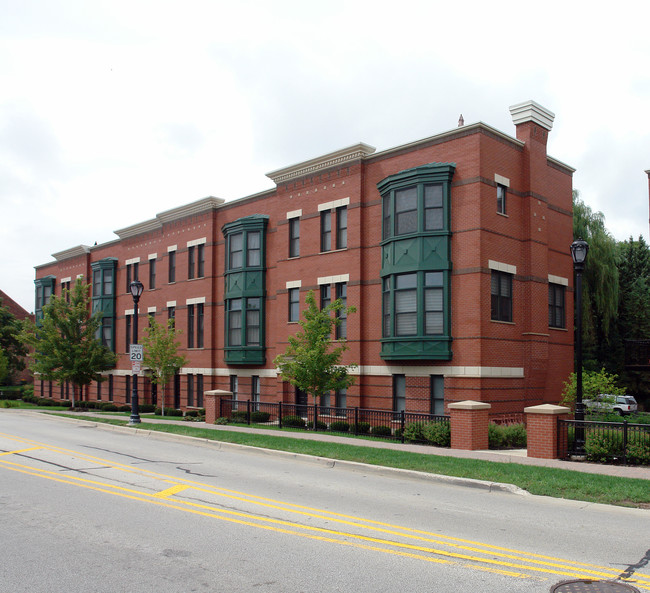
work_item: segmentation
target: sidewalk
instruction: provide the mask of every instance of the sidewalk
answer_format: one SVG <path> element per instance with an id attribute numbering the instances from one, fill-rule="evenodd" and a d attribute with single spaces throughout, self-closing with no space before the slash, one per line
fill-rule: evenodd
<path id="1" fill-rule="evenodd" d="M 251 427 L 207 424 L 203 422 L 190 422 L 179 420 L 150 419 L 146 415 L 141 417 L 143 423 L 177 424 L 207 429 L 269 435 L 281 437 L 347 444 L 357 446 L 406 451 L 432 455 L 470 459 L 476 459 L 500 463 L 513 463 L 562 469 L 586 473 L 650 480 L 650 466 L 622 466 L 569 461 L 529 458 L 525 449 L 517 450 L 492 450 L 470 451 L 435 447 L 424 445 L 366 439 L 358 439 L 319 432 L 282 431 Z M 87 412 L 75 412 L 81 418 L 91 420 L 95 417 L 107 417 L 106 415 Z M 124 416 L 108 416 L 112 418 L 126 419 Z"/>

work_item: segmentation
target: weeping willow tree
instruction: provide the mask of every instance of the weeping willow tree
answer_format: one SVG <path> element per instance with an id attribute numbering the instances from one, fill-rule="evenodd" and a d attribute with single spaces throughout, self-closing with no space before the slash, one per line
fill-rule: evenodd
<path id="1" fill-rule="evenodd" d="M 573 191 L 573 226 L 574 238 L 583 238 L 589 245 L 589 251 L 583 276 L 583 358 L 585 368 L 596 371 L 604 367 L 611 370 L 613 339 L 616 333 L 616 322 L 619 305 L 619 274 L 617 266 L 617 242 L 605 227 L 605 219 L 602 212 L 595 212 L 581 200 L 578 190 Z"/>

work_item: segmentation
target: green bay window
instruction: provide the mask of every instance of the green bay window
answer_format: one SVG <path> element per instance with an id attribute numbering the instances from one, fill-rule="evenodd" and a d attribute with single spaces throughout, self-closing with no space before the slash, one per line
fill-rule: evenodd
<path id="1" fill-rule="evenodd" d="M 455 169 L 454 163 L 434 163 L 398 173 L 383 180 L 378 185 L 382 200 L 382 265 L 380 274 L 382 278 L 382 358 L 389 360 L 448 360 L 452 358 L 451 345 L 450 277 L 451 264 L 450 253 L 451 230 L 450 225 L 451 182 Z"/>
<path id="2" fill-rule="evenodd" d="M 226 224 L 222 229 L 226 240 L 225 305 L 225 361 L 229 364 L 252 365 L 265 364 L 264 312 L 265 308 L 265 241 L 268 216 L 262 215 L 253 215 Z"/>
<path id="3" fill-rule="evenodd" d="M 100 310 L 102 315 L 102 323 L 97 337 L 109 348 L 114 351 L 116 350 L 115 338 L 115 288 L 117 261 L 117 258 L 106 258 L 91 263 L 92 277 L 92 310 L 93 314 Z"/>

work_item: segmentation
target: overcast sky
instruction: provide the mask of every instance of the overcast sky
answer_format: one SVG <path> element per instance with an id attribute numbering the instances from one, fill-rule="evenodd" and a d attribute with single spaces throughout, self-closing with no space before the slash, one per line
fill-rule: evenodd
<path id="1" fill-rule="evenodd" d="M 617 240 L 648 235 L 648 179 L 644 171 L 650 167 L 650 49 L 647 2 L 623 0 L 597 8 L 593 2 L 567 0 L 546 2 L 402 0 L 398 2 L 278 0 L 192 1 L 0 0 L 0 287 L 30 312 L 34 307 L 34 266 L 52 261 L 51 254 L 77 245 L 114 240 L 114 230 L 156 217 L 157 213 L 211 195 L 231 200 L 274 187 L 265 173 L 362 141 L 382 150 L 453 129 L 462 113 L 466 124 L 482 121 L 512 136 L 516 135 L 508 107 L 531 98 L 556 114 L 548 145 L 548 154 L 577 169 L 573 183 L 591 209 L 604 212 L 607 227 Z"/>

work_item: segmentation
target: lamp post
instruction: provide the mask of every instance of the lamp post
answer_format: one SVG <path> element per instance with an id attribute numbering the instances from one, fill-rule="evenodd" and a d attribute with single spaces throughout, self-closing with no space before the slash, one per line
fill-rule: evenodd
<path id="1" fill-rule="evenodd" d="M 143 284 L 138 280 L 131 282 L 129 289 L 133 298 L 134 306 L 133 338 L 132 343 L 137 345 L 138 337 L 138 306 L 139 300 L 143 292 L 144 288 Z M 139 414 L 138 393 L 138 376 L 136 372 L 134 372 L 132 378 L 132 392 L 131 413 L 129 421 L 129 424 L 137 424 L 141 422 Z"/>
<path id="2" fill-rule="evenodd" d="M 576 383 L 576 397 L 575 414 L 576 426 L 573 450 L 574 454 L 581 456 L 585 454 L 585 438 L 584 411 L 582 381 L 582 273 L 585 267 L 586 259 L 589 247 L 588 243 L 580 238 L 572 243 L 570 248 L 573 261 L 576 278 L 576 294 L 575 298 L 576 306 L 576 357 L 575 361 Z"/>

